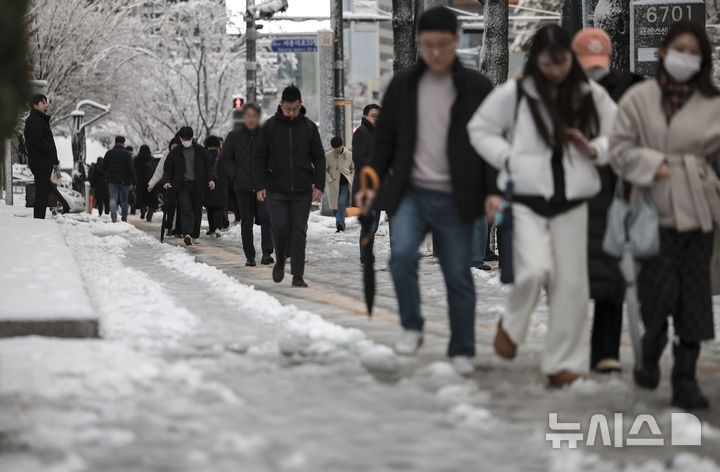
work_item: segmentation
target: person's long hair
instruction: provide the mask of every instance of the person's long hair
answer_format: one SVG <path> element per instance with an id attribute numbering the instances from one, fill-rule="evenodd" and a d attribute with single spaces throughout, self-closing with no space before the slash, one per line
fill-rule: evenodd
<path id="1" fill-rule="evenodd" d="M 145 158 L 151 158 L 152 154 L 150 149 L 148 145 L 142 144 L 144 145 L 141 145 L 139 150 L 138 157 Z"/>
<path id="2" fill-rule="evenodd" d="M 588 83 L 588 79 L 572 50 L 570 34 L 554 23 L 539 28 L 533 37 L 522 77 L 533 79 L 541 99 L 534 99 L 521 90 L 520 95 L 526 97 L 538 132 L 549 148 L 564 144 L 568 141 L 563 131 L 567 127 L 577 128 L 590 140 L 599 134 L 599 116 L 591 93 L 583 94 L 582 86 Z M 538 57 L 544 52 L 548 52 L 554 61 L 560 62 L 565 54 L 569 52 L 572 58 L 572 66 L 568 75 L 562 83 L 557 86 L 557 95 L 554 99 L 549 91 L 553 87 L 538 67 Z M 543 103 L 548 111 L 554 128 L 549 130 L 541 115 L 539 100 Z"/>
<path id="3" fill-rule="evenodd" d="M 712 97 L 720 95 L 720 92 L 714 84 L 712 80 L 713 63 L 712 58 L 712 47 L 704 29 L 698 25 L 687 20 L 683 20 L 672 25 L 661 44 L 661 49 L 667 51 L 669 45 L 679 36 L 686 33 L 694 35 L 699 43 L 702 61 L 701 69 L 688 83 L 693 85 L 706 96 Z M 664 68 L 663 61 L 659 61 L 658 64 L 657 74 L 667 74 Z"/>

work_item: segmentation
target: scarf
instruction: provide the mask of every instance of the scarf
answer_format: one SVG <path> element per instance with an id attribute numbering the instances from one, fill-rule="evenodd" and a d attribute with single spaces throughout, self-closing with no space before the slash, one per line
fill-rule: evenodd
<path id="1" fill-rule="evenodd" d="M 666 117 L 668 124 L 677 112 L 682 108 L 694 92 L 695 88 L 692 84 L 682 83 L 680 84 L 671 82 L 664 73 L 657 76 L 657 80 L 662 92 L 662 107 Z"/>

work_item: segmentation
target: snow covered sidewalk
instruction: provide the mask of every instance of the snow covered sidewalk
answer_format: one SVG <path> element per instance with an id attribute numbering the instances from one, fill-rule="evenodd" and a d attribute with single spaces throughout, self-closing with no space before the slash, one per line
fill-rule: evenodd
<path id="1" fill-rule="evenodd" d="M 574 411 L 609 407 L 634 411 L 632 388 L 617 379 L 602 384 L 590 381 L 560 392 L 546 392 L 540 383 L 505 375 L 505 369 L 487 368 L 472 381 L 457 376 L 447 362 L 396 357 L 389 348 L 371 341 L 361 329 L 342 327 L 253 288 L 213 266 L 198 262 L 193 252 L 209 246 L 206 239 L 189 249 L 162 244 L 128 224 L 112 224 L 84 214 L 60 219 L 61 230 L 79 263 L 89 296 L 101 316 L 102 340 L 63 340 L 29 337 L 0 340 L 0 471 L 180 471 L 380 471 L 401 470 L 427 472 L 469 470 L 517 471 L 654 471 L 719 470 L 713 456 L 720 441 L 718 430 L 708 426 L 703 449 L 630 449 L 616 460 L 607 458 L 614 449 L 552 449 L 544 436 L 547 427 L 533 418 L 547 416 L 545 409 L 567 408 L 566 422 Z"/>
<path id="2" fill-rule="evenodd" d="M 60 337 L 98 337 L 98 321 L 85 291 L 79 268 L 54 219 L 39 220 L 32 217 L 32 208 L 0 206 L 0 259 L 2 265 L 0 274 L 0 337 L 21 336 L 33 334 Z"/>

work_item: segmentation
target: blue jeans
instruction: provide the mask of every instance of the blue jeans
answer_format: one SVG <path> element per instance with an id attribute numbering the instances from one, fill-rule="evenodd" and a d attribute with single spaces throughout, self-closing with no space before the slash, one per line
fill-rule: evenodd
<path id="1" fill-rule="evenodd" d="M 349 199 L 349 185 L 340 185 L 339 188 L 338 200 L 336 214 L 336 224 L 341 226 L 344 230 L 346 226 L 345 223 L 346 212 Z"/>
<path id="2" fill-rule="evenodd" d="M 122 208 L 122 220 L 126 222 L 128 215 L 128 199 L 130 187 L 129 185 L 118 184 L 114 183 L 109 183 L 110 201 L 110 210 L 112 219 L 117 219 L 118 197 Z"/>
<path id="3" fill-rule="evenodd" d="M 473 225 L 472 244 L 472 251 L 471 266 L 474 267 L 480 268 L 484 265 L 488 235 L 488 225 L 486 217 L 484 216 L 474 221 Z"/>
<path id="4" fill-rule="evenodd" d="M 428 231 L 432 231 L 436 242 L 436 250 L 444 277 L 447 290 L 451 335 L 447 354 L 451 356 L 475 356 L 474 324 L 475 320 L 475 289 L 470 269 L 472 222 L 461 220 L 452 195 L 413 187 L 407 191 L 393 217 L 393 230 L 391 238 L 391 257 L 390 266 L 398 300 L 402 326 L 410 330 L 422 330 L 425 323 L 420 311 L 420 296 L 417 271 L 419 258 L 418 249 Z"/>

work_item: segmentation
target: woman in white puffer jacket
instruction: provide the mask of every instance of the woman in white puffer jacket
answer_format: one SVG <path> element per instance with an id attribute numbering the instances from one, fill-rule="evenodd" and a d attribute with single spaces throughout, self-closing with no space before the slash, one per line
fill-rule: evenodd
<path id="1" fill-rule="evenodd" d="M 588 79 L 573 54 L 570 35 L 555 24 L 539 29 L 534 38 L 522 78 L 510 81 L 494 90 L 486 99 L 468 124 L 470 140 L 477 152 L 491 165 L 499 170 L 498 187 L 503 191 L 509 178 L 514 182 L 513 210 L 514 214 L 513 255 L 515 282 L 511 290 L 505 314 L 499 324 L 494 347 L 501 357 L 512 358 L 516 355 L 517 345 L 524 341 L 532 312 L 538 303 L 543 287 L 548 290 L 549 318 L 541 370 L 548 375 L 551 386 L 570 383 L 589 370 L 590 329 L 588 315 L 589 291 L 587 260 L 587 201 L 599 192 L 601 183 L 595 167 L 608 163 L 608 136 L 611 132 L 616 106 L 603 87 Z M 489 197 L 489 214 L 498 206 L 498 197 Z"/>

